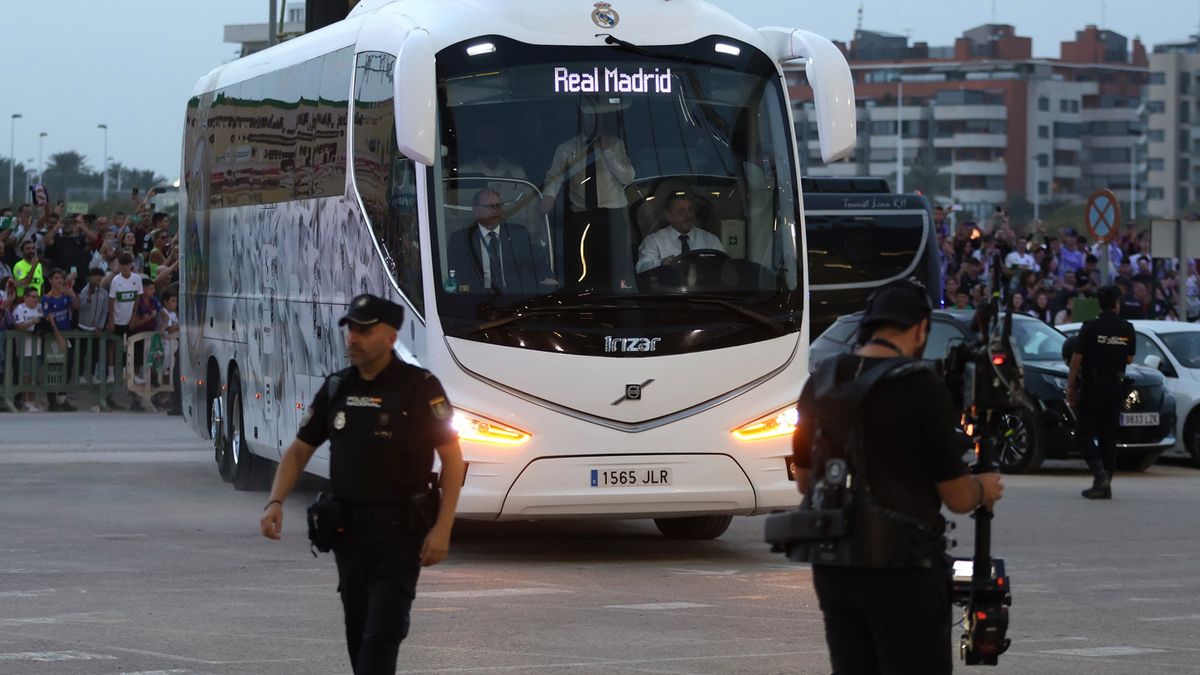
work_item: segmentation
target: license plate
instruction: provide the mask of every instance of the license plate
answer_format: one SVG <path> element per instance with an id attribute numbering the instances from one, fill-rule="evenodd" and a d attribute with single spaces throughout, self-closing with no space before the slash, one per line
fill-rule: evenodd
<path id="1" fill-rule="evenodd" d="M 590 469 L 590 486 L 595 487 L 629 487 L 672 485 L 672 472 L 670 468 L 638 468 L 634 469 Z"/>
<path id="2" fill-rule="evenodd" d="M 1160 422 L 1160 414 L 1156 412 L 1151 413 L 1122 413 L 1120 416 L 1120 426 L 1126 427 L 1158 426 Z"/>

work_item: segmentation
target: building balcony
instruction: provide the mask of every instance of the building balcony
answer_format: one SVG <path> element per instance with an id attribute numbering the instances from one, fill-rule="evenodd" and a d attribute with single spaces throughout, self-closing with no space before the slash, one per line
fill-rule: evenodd
<path id="1" fill-rule="evenodd" d="M 1005 134 L 958 133 L 947 136 L 939 136 L 934 138 L 934 148 L 1003 148 L 1007 146 L 1008 139 Z"/>
<path id="2" fill-rule="evenodd" d="M 1105 176 L 1128 176 L 1130 172 L 1131 166 L 1129 162 L 1105 162 L 1101 163 L 1085 163 L 1086 175 Z M 1140 176 L 1144 171 L 1144 167 L 1136 167 Z"/>
<path id="3" fill-rule="evenodd" d="M 1074 179 L 1078 179 L 1082 177 L 1082 170 L 1080 166 L 1074 165 L 1056 165 L 1053 170 L 1053 174 L 1055 178 Z"/>
<path id="4" fill-rule="evenodd" d="M 976 203 L 1001 204 L 1007 201 L 1007 196 L 1005 190 L 965 189 L 956 189 L 954 195 L 957 201 L 968 204 Z"/>
<path id="5" fill-rule="evenodd" d="M 960 161 L 953 163 L 953 174 L 957 176 L 970 176 L 974 175 L 991 176 L 1002 176 L 1007 174 L 1008 168 L 1006 162 L 1000 161 Z"/>
<path id="6" fill-rule="evenodd" d="M 1053 148 L 1056 150 L 1073 151 L 1081 151 L 1083 146 L 1082 138 L 1071 138 L 1055 137 L 1053 144 Z"/>
<path id="7" fill-rule="evenodd" d="M 1007 119 L 1008 111 L 1006 107 L 1001 105 L 946 105 L 933 107 L 933 119 L 940 121 L 963 120 L 978 120 L 982 119 L 999 120 Z"/>

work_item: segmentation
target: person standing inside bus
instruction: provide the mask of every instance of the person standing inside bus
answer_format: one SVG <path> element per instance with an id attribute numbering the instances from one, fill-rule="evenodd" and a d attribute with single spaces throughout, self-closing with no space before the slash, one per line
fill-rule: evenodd
<path id="1" fill-rule="evenodd" d="M 403 320 L 403 307 L 372 295 L 357 296 L 338 325 L 347 326 L 346 343 L 351 367 L 328 378 L 315 397 L 296 436 L 280 462 L 260 526 L 264 537 L 280 540 L 284 502 L 318 446 L 330 441 L 330 478 L 333 498 L 345 516 L 333 543 L 350 660 L 355 675 L 395 673 L 399 645 L 409 632 L 411 607 L 421 566 L 435 565 L 447 556 L 458 496 L 466 473 L 456 434 L 450 422 L 453 411 L 438 380 L 429 372 L 402 362 L 392 349 Z M 435 513 L 426 508 L 435 451 L 441 462 L 441 499 Z"/>
<path id="2" fill-rule="evenodd" d="M 557 145 L 543 188 L 542 212 L 547 215 L 553 210 L 559 193 L 566 183 L 568 195 L 565 222 L 569 232 L 565 248 L 572 251 L 576 246 L 582 250 L 581 259 L 603 261 L 601 268 L 580 262 L 581 272 L 591 266 L 595 278 L 610 280 L 615 287 L 632 288 L 632 248 L 627 196 L 624 189 L 635 180 L 635 171 L 623 140 L 619 134 L 619 117 L 596 100 L 582 102 L 579 133 Z M 597 232 L 589 237 L 584 235 L 593 229 Z"/>

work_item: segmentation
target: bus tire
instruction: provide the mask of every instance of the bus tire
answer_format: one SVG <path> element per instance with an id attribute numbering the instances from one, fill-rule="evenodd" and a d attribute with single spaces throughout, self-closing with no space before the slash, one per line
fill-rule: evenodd
<path id="1" fill-rule="evenodd" d="M 226 445 L 226 421 L 224 411 L 224 401 L 219 391 L 214 394 L 211 390 L 208 395 L 208 413 L 209 431 L 213 444 L 218 472 L 222 480 L 226 482 L 232 481 L 228 449 Z"/>
<path id="2" fill-rule="evenodd" d="M 243 402 L 240 383 L 235 374 L 230 379 L 228 394 L 229 405 L 226 415 L 228 419 L 227 448 L 227 454 L 230 465 L 231 482 L 236 490 L 242 491 L 258 489 L 261 482 L 261 477 L 265 472 L 262 467 L 263 460 L 252 453 L 245 443 Z"/>
<path id="3" fill-rule="evenodd" d="M 707 540 L 714 539 L 722 535 L 728 528 L 732 521 L 732 516 L 726 515 L 716 515 L 714 516 L 698 516 L 675 518 L 657 518 L 653 520 L 662 535 L 669 539 L 682 540 Z"/>

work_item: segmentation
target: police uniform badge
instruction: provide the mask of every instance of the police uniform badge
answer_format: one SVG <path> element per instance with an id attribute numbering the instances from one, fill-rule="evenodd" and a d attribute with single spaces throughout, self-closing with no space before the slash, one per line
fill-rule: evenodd
<path id="1" fill-rule="evenodd" d="M 340 411 L 336 413 L 333 421 L 333 425 L 336 430 L 342 430 L 346 425 L 346 415 L 344 411 Z"/>
<path id="2" fill-rule="evenodd" d="M 451 417 L 452 413 L 452 409 L 444 397 L 439 397 L 430 401 L 431 412 L 435 419 L 441 420 L 445 420 Z"/>

